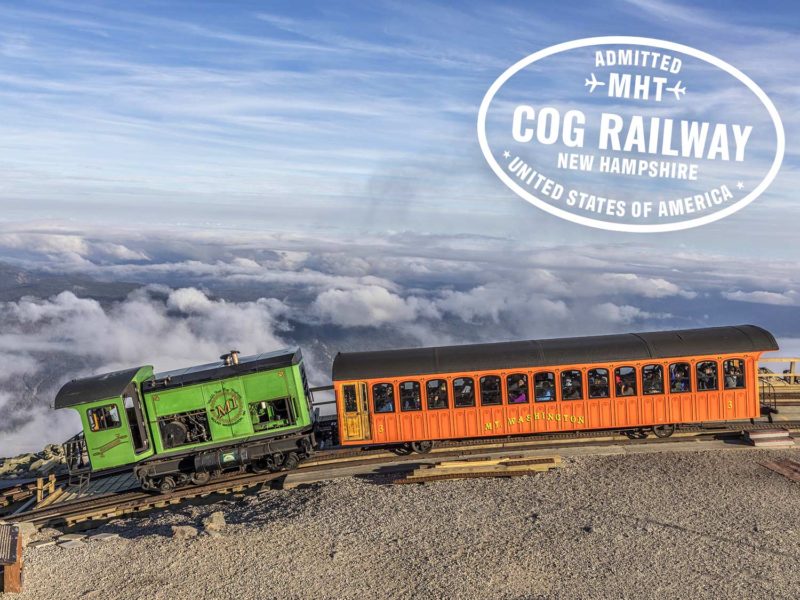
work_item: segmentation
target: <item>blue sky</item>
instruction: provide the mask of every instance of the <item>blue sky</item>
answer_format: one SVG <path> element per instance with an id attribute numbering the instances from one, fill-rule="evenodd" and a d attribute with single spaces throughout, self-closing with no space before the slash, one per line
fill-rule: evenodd
<path id="1" fill-rule="evenodd" d="M 793 3 L 705 2 L 611 0 L 603 2 L 172 2 L 3 2 L 0 14 L 0 261 L 27 270 L 3 280 L 22 295 L 0 304 L 0 422 L 30 422 L 4 442 L 6 449 L 30 448 L 32 439 L 58 441 L 76 429 L 72 421 L 56 431 L 48 406 L 61 383 L 69 378 L 148 362 L 164 369 L 213 360 L 227 346 L 253 353 L 299 342 L 314 360 L 314 382 L 325 383 L 334 351 L 662 329 L 754 322 L 775 332 L 788 356 L 800 348 L 798 145 L 800 107 L 798 10 Z M 609 35 L 650 36 L 693 46 L 733 64 L 757 82 L 779 107 L 788 144 L 782 171 L 769 190 L 752 205 L 722 221 L 693 230 L 646 236 L 594 230 L 553 217 L 518 198 L 493 175 L 479 148 L 476 132 L 477 109 L 490 84 L 510 65 L 541 48 L 578 38 Z M 84 296 L 86 276 L 100 282 L 131 282 L 144 287 L 106 305 Z"/>
<path id="2" fill-rule="evenodd" d="M 797 164 L 797 106 L 798 10 L 792 3 L 688 2 L 617 0 L 609 2 L 471 2 L 451 3 L 380 2 L 78 3 L 56 2 L 4 3 L 0 8 L 0 167 L 5 171 L 0 196 L 5 221 L 24 223 L 39 219 L 64 219 L 123 227 L 157 220 L 160 224 L 203 228 L 244 227 L 325 232 L 336 236 L 399 230 L 514 236 L 521 227 L 542 244 L 571 239 L 600 243 L 623 241 L 631 236 L 591 230 L 555 219 L 519 200 L 494 177 L 480 153 L 474 131 L 478 105 L 491 82 L 512 63 L 545 46 L 580 37 L 620 34 L 656 37 L 698 47 L 735 65 L 763 86 L 782 114 L 789 144 L 783 170 L 769 191 L 752 206 L 719 223 L 696 230 L 659 236 L 655 244 L 729 253 L 795 255 Z"/>

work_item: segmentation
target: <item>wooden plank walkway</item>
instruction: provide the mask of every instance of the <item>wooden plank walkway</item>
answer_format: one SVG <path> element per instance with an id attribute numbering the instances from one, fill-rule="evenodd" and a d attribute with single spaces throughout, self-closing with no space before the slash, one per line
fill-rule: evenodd
<path id="1" fill-rule="evenodd" d="M 523 476 L 538 472 L 544 472 L 561 466 L 562 462 L 559 455 L 538 457 L 526 457 L 520 456 L 495 459 L 487 459 L 444 461 L 418 468 L 409 475 L 393 483 L 400 484 L 422 483 L 445 480 L 490 477 L 504 477 Z"/>
<path id="2" fill-rule="evenodd" d="M 75 500 L 79 498 L 84 499 L 90 497 L 96 497 L 119 493 L 133 489 L 138 489 L 140 486 L 135 476 L 131 473 L 124 473 L 122 474 L 103 478 L 92 481 L 81 491 L 78 485 L 66 486 L 64 492 L 52 504 L 58 504 Z"/>

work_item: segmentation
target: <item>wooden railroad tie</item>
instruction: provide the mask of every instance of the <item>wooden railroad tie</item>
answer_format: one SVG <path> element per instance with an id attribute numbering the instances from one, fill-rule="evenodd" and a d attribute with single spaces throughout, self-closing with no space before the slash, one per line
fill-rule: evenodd
<path id="1" fill-rule="evenodd" d="M 394 482 L 400 484 L 421 483 L 444 480 L 489 477 L 503 477 L 522 476 L 538 472 L 544 472 L 561 466 L 561 457 L 557 455 L 541 457 L 508 457 L 496 459 L 482 459 L 443 461 L 415 469 L 411 474 Z"/>
<path id="2" fill-rule="evenodd" d="M 783 475 L 793 481 L 800 482 L 800 461 L 792 459 L 783 459 L 779 460 L 773 460 L 762 462 L 762 465 L 774 471 Z"/>

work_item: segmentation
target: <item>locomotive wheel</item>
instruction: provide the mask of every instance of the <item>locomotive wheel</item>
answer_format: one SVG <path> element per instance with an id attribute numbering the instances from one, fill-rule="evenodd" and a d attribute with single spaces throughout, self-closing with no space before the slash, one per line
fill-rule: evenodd
<path id="1" fill-rule="evenodd" d="M 274 469 L 272 467 L 273 464 L 270 458 L 260 460 L 251 464 L 250 467 L 253 472 L 257 474 L 263 474 L 269 472 L 274 472 Z"/>
<path id="2" fill-rule="evenodd" d="M 667 425 L 653 426 L 653 433 L 659 438 L 667 438 L 671 436 L 675 432 L 676 428 L 676 424 L 665 424 Z"/>
<path id="3" fill-rule="evenodd" d="M 412 442 L 411 445 L 412 450 L 418 453 L 423 454 L 430 452 L 433 446 L 433 441 L 421 441 L 419 442 Z"/>
<path id="4" fill-rule="evenodd" d="M 304 438 L 299 442 L 302 447 L 303 454 L 306 456 L 310 456 L 313 452 L 313 449 L 310 441 L 308 438 Z"/>
<path id="5" fill-rule="evenodd" d="M 208 472 L 196 472 L 191 475 L 190 478 L 191 483 L 195 485 L 203 485 L 209 482 L 211 478 L 211 474 Z"/>
<path id="6" fill-rule="evenodd" d="M 270 472 L 276 472 L 280 471 L 284 462 L 284 456 L 282 452 L 276 452 L 276 453 L 265 459 L 266 464 L 267 468 Z"/>
<path id="7" fill-rule="evenodd" d="M 158 487 L 159 491 L 163 494 L 169 493 L 173 491 L 176 487 L 176 483 L 174 479 L 170 476 L 166 476 L 159 482 Z"/>
<path id="8" fill-rule="evenodd" d="M 286 470 L 291 470 L 296 469 L 299 463 L 299 459 L 297 453 L 292 452 L 287 455 L 282 467 Z"/>
<path id="9" fill-rule="evenodd" d="M 414 451 L 407 443 L 402 445 L 390 448 L 390 451 L 394 453 L 399 456 L 409 455 Z"/>

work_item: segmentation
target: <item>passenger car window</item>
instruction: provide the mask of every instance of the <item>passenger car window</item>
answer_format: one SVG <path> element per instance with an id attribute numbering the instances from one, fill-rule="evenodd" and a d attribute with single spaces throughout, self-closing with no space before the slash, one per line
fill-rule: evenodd
<path id="1" fill-rule="evenodd" d="M 690 364 L 685 362 L 674 363 L 669 366 L 670 376 L 670 393 L 683 393 L 691 391 L 691 380 L 689 375 L 690 371 Z"/>
<path id="2" fill-rule="evenodd" d="M 380 383 L 372 385 L 373 400 L 375 413 L 389 413 L 394 412 L 394 390 L 391 383 Z"/>
<path id="3" fill-rule="evenodd" d="M 509 404 L 513 404 L 528 403 L 528 379 L 526 374 L 512 374 L 507 377 L 507 386 L 506 390 Z"/>
<path id="4" fill-rule="evenodd" d="M 636 373 L 635 368 L 629 366 L 626 366 L 615 369 L 615 388 L 616 396 L 632 396 L 636 395 Z"/>
<path id="5" fill-rule="evenodd" d="M 660 365 L 653 364 L 644 366 L 642 370 L 643 382 L 643 392 L 645 395 L 664 394 L 663 367 Z"/>
<path id="6" fill-rule="evenodd" d="M 589 398 L 610 398 L 609 374 L 608 370 L 603 368 L 597 368 L 588 370 Z"/>
<path id="7" fill-rule="evenodd" d="M 400 395 L 401 411 L 417 411 L 421 410 L 421 401 L 420 384 L 415 381 L 408 381 L 400 383 Z"/>
<path id="8" fill-rule="evenodd" d="M 555 376 L 553 372 L 543 372 L 535 374 L 534 378 L 535 392 L 535 402 L 544 402 L 555 401 Z"/>
<path id="9" fill-rule="evenodd" d="M 117 427 L 121 425 L 121 423 L 116 405 L 101 406 L 103 407 L 92 408 L 87 410 L 87 416 L 91 431 L 95 432 L 109 429 Z"/>
<path id="10" fill-rule="evenodd" d="M 428 409 L 444 409 L 448 408 L 448 393 L 446 380 L 440 379 L 434 379 L 427 382 L 426 387 L 427 403 Z"/>
<path id="11" fill-rule="evenodd" d="M 457 378 L 453 380 L 454 404 L 456 408 L 475 407 L 475 399 L 474 380 L 471 378 Z"/>
<path id="12" fill-rule="evenodd" d="M 731 359 L 723 361 L 724 380 L 725 384 L 724 389 L 741 389 L 745 387 L 745 379 L 744 375 L 745 371 L 744 360 L 740 359 Z"/>
<path id="13" fill-rule="evenodd" d="M 357 408 L 356 391 L 355 385 L 343 385 L 344 406 L 345 412 L 357 412 Z"/>
<path id="14" fill-rule="evenodd" d="M 561 380 L 562 400 L 579 400 L 583 398 L 582 387 L 582 373 L 578 370 L 567 370 L 561 372 Z"/>
<path id="15" fill-rule="evenodd" d="M 499 405 L 502 402 L 500 377 L 496 376 L 485 376 L 480 378 L 480 388 L 481 406 Z"/>
<path id="16" fill-rule="evenodd" d="M 718 390 L 718 369 L 716 361 L 703 361 L 696 364 L 697 387 L 698 391 Z"/>

